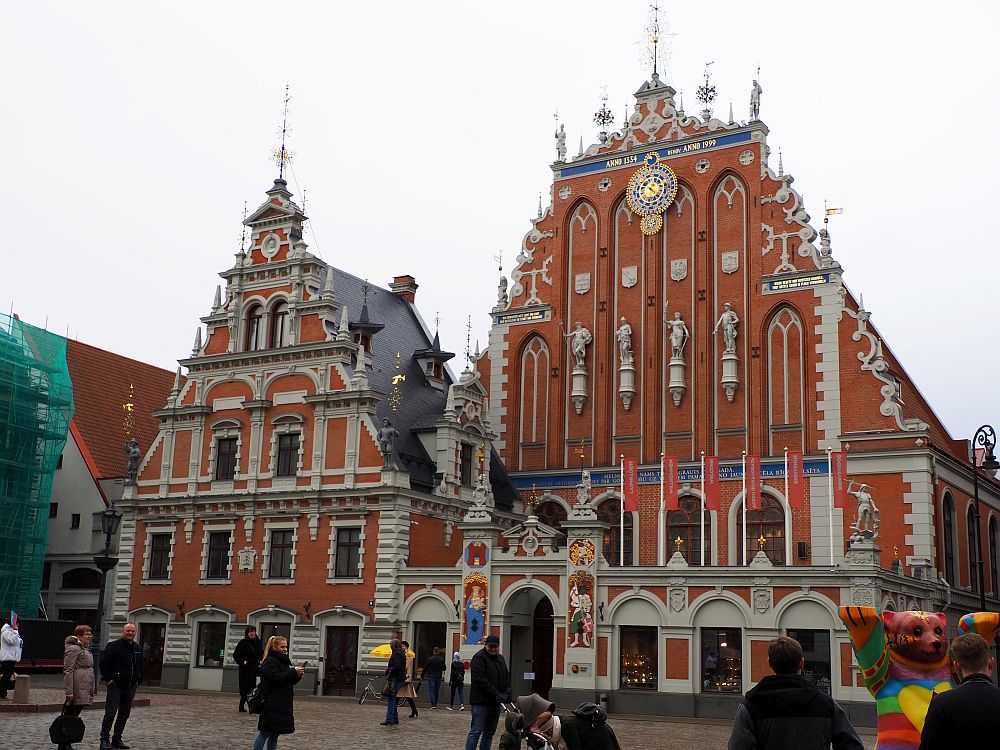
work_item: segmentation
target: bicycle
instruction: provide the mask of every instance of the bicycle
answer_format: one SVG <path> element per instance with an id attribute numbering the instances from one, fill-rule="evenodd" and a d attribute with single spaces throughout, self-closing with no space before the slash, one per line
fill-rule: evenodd
<path id="1" fill-rule="evenodd" d="M 359 704 L 363 704 L 371 695 L 375 700 L 380 701 L 382 697 L 382 693 L 378 691 L 373 687 L 371 679 L 369 678 L 367 683 L 360 695 L 358 700 Z"/>

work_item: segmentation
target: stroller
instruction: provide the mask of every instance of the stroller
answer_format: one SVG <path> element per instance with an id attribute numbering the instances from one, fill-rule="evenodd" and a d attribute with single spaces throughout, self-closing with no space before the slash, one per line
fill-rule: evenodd
<path id="1" fill-rule="evenodd" d="M 530 750 L 555 750 L 543 734 L 532 729 L 533 725 L 527 725 L 525 717 L 514 703 L 500 703 L 505 713 L 504 722 L 504 731 L 500 739 L 499 750 L 521 750 L 523 740 Z"/>

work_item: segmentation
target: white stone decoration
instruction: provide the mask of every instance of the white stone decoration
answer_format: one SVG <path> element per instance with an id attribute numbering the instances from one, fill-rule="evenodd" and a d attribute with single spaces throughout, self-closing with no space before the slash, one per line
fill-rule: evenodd
<path id="1" fill-rule="evenodd" d="M 688 267 L 687 259 L 677 259 L 670 262 L 670 275 L 672 280 L 678 282 L 683 280 L 687 277 Z"/>
<path id="2" fill-rule="evenodd" d="M 619 394 L 622 399 L 624 410 L 629 412 L 635 393 L 635 369 L 632 348 L 632 328 L 622 316 L 619 327 L 615 333 L 615 337 L 618 342 L 620 363 L 619 370 Z"/>
<path id="3" fill-rule="evenodd" d="M 574 282 L 574 289 L 577 294 L 585 294 L 591 289 L 591 274 L 589 272 L 585 273 L 576 274 Z"/>
<path id="4" fill-rule="evenodd" d="M 567 153 L 566 142 L 566 135 L 564 125 L 561 123 L 559 128 L 555 133 L 557 152 L 557 162 L 564 162 Z"/>
<path id="5" fill-rule="evenodd" d="M 669 362 L 669 380 L 668 387 L 676 407 L 680 405 L 686 389 L 686 365 L 683 355 L 683 350 L 690 335 L 688 329 L 679 312 L 675 312 L 673 319 L 664 321 L 668 327 L 671 347 L 671 358 Z"/>
<path id="6" fill-rule="evenodd" d="M 597 187 L 600 192 L 607 192 L 611 188 L 613 183 L 611 179 L 607 177 L 600 180 Z"/>
<path id="7" fill-rule="evenodd" d="M 847 493 L 857 499 L 857 508 L 854 522 L 851 526 L 852 535 L 849 540 L 851 545 L 863 542 L 874 542 L 879 537 L 879 511 L 869 491 L 870 486 L 863 483 L 858 483 L 851 480 L 848 486 Z M 858 489 L 852 489 L 856 484 Z"/>
<path id="8" fill-rule="evenodd" d="M 577 519 L 597 519 L 596 511 L 593 505 L 592 492 L 592 479 L 589 471 L 585 469 L 582 473 L 581 480 L 576 487 L 576 501 L 571 511 L 570 517 Z"/>
<path id="9" fill-rule="evenodd" d="M 698 174 L 703 174 L 710 170 L 711 164 L 709 160 L 705 158 L 702 158 L 697 161 L 694 166 L 695 170 Z"/>
<path id="10" fill-rule="evenodd" d="M 731 304 L 727 302 L 724 306 L 724 310 L 717 322 L 713 331 L 716 336 L 721 326 L 723 336 L 724 348 L 722 356 L 722 376 L 720 382 L 728 400 L 732 402 L 739 384 L 737 372 L 738 360 L 736 352 L 737 326 L 740 320 L 732 310 Z"/>
<path id="11" fill-rule="evenodd" d="M 572 189 L 569 185 L 565 185 L 560 188 L 558 194 L 560 199 L 565 200 L 569 198 L 572 193 Z"/>
<path id="12" fill-rule="evenodd" d="M 277 253 L 280 248 L 280 240 L 276 234 L 269 234 L 261 243 L 260 249 L 264 256 L 269 259 L 273 258 Z"/>
<path id="13" fill-rule="evenodd" d="M 587 397 L 586 347 L 592 342 L 593 338 L 589 330 L 583 327 L 581 322 L 577 321 L 574 330 L 564 335 L 571 340 L 571 347 L 575 363 L 572 372 L 572 384 L 571 395 L 577 416 L 581 414 Z"/>
<path id="14" fill-rule="evenodd" d="M 752 163 L 754 159 L 754 153 L 748 149 L 741 152 L 739 156 L 739 161 L 742 165 L 746 166 Z"/>
<path id="15" fill-rule="evenodd" d="M 238 564 L 240 572 L 253 572 L 255 567 L 257 552 L 255 548 L 251 546 L 247 546 L 238 551 Z"/>
<path id="16" fill-rule="evenodd" d="M 629 288 L 633 287 L 637 284 L 638 278 L 638 271 L 637 266 L 628 266 L 621 269 L 621 282 L 624 288 Z"/>
<path id="17" fill-rule="evenodd" d="M 721 263 L 722 271 L 727 274 L 735 273 L 739 268 L 739 251 L 729 251 L 721 253 Z"/>

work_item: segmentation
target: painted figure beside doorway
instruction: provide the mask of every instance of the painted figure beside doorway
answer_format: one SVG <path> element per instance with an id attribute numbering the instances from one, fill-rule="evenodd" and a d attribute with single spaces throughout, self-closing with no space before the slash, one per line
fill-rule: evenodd
<path id="1" fill-rule="evenodd" d="M 475 572 L 466 577 L 463 588 L 465 604 L 464 608 L 463 645 L 478 645 L 482 643 L 486 633 L 487 623 L 488 582 L 485 576 L 477 572 Z"/>
<path id="2" fill-rule="evenodd" d="M 592 634 L 594 630 L 594 624 L 592 615 L 593 601 L 589 592 L 593 590 L 593 577 L 582 571 L 570 576 L 569 614 L 568 629 L 569 647 L 577 647 L 590 648 L 592 644 Z"/>

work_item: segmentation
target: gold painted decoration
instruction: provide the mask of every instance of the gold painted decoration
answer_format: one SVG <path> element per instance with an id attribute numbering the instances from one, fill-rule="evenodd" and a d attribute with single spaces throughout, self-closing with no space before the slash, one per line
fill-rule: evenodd
<path id="1" fill-rule="evenodd" d="M 675 174 L 669 166 L 661 163 L 659 155 L 655 152 L 651 152 L 644 158 L 644 165 L 633 174 L 629 181 L 626 192 L 626 199 L 631 210 L 641 216 L 640 228 L 645 235 L 653 235 L 663 227 L 662 213 L 674 202 L 678 188 L 678 182 Z"/>

